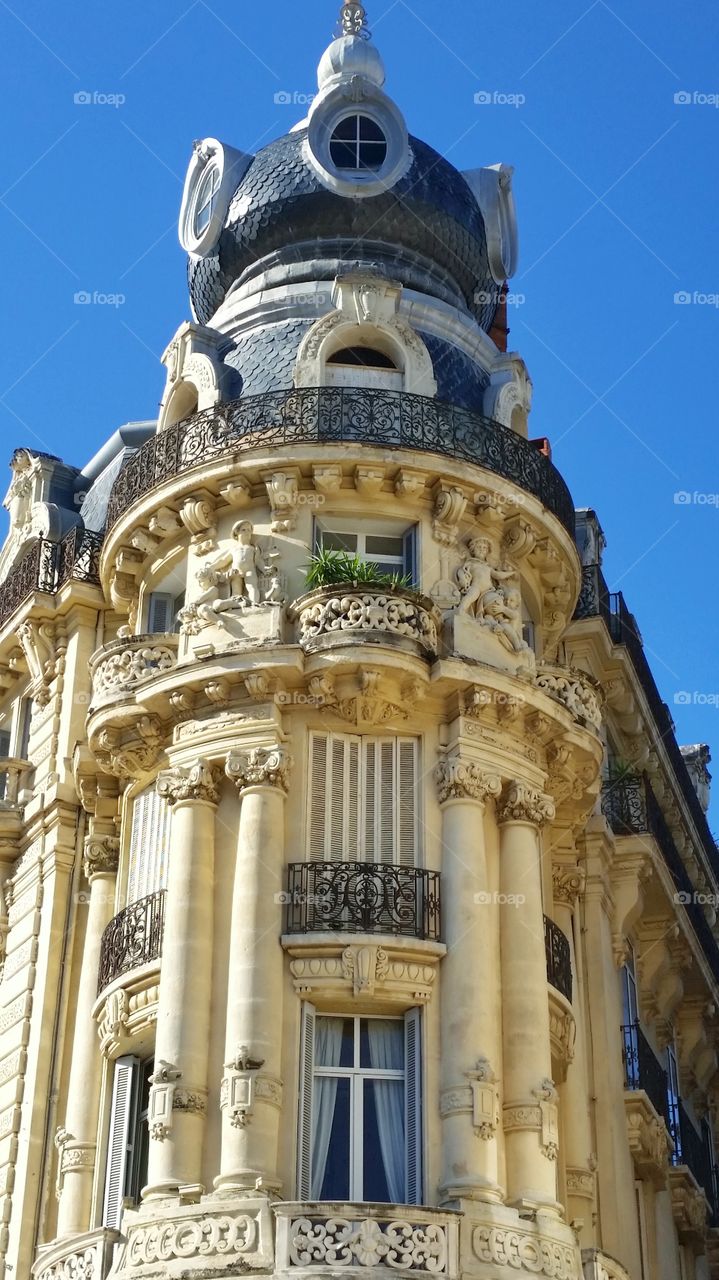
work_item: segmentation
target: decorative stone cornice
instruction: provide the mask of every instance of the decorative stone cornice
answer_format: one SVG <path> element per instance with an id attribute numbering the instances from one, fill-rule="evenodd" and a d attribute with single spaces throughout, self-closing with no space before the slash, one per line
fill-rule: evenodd
<path id="1" fill-rule="evenodd" d="M 501 789 L 501 780 L 498 775 L 486 773 L 478 763 L 459 756 L 445 756 L 437 765 L 434 772 L 438 793 L 439 803 L 443 804 L 452 799 L 469 799 L 484 803 L 490 798 L 499 796 Z"/>
<path id="2" fill-rule="evenodd" d="M 520 781 L 516 781 L 507 785 L 498 809 L 498 819 L 500 823 L 517 822 L 530 823 L 539 827 L 555 818 L 555 806 L 551 796 L 543 793 Z"/>
<path id="3" fill-rule="evenodd" d="M 159 774 L 156 785 L 158 794 L 172 806 L 181 802 L 204 802 L 216 804 L 219 799 L 216 773 L 207 762 L 201 760 L 189 768 L 174 767 Z"/>
<path id="4" fill-rule="evenodd" d="M 293 762 L 290 754 L 284 746 L 275 744 L 267 747 L 257 747 L 244 751 L 230 752 L 226 758 L 225 771 L 226 775 L 237 787 L 239 791 L 255 786 L 276 788 L 285 794 L 289 786 L 289 776 Z"/>
<path id="5" fill-rule="evenodd" d="M 586 878 L 586 873 L 584 868 L 561 863 L 553 863 L 552 871 L 553 894 L 555 903 L 564 905 L 572 909 L 583 891 Z"/>
<path id="6" fill-rule="evenodd" d="M 83 867 L 86 878 L 91 881 L 95 877 L 99 875 L 113 875 L 117 873 L 119 857 L 119 839 L 109 835 L 94 834 L 85 838 L 84 847 Z"/>

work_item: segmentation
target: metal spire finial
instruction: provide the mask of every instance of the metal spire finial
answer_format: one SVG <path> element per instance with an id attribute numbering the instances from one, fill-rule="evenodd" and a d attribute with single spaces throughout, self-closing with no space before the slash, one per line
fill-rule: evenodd
<path id="1" fill-rule="evenodd" d="M 353 36 L 370 40 L 371 36 L 366 20 L 366 12 L 362 4 L 351 0 L 347 0 L 342 7 L 336 33 L 337 37 L 346 36 Z"/>

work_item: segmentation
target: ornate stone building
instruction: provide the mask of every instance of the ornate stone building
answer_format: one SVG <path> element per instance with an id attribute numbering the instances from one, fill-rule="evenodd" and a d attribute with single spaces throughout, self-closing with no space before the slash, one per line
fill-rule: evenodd
<path id="1" fill-rule="evenodd" d="M 713 1118 L 719 1097 L 717 859 L 705 816 L 709 782 L 706 747 L 679 748 L 624 598 L 609 592 L 601 571 L 602 532 L 593 511 L 576 511 L 545 440 L 530 438 L 531 382 L 520 356 L 507 352 L 503 294 L 517 256 L 511 169 L 500 165 L 462 173 L 407 131 L 357 3 L 344 6 L 342 35 L 324 53 L 309 118 L 252 157 L 210 138 L 195 145 L 180 212 L 193 312 L 163 354 L 168 378 L 158 421 L 122 426 L 84 468 L 22 448 L 11 458 L 10 531 L 0 557 L 0 1277 L 8 1280 L 353 1275 L 499 1280 L 518 1274 L 566 1280 L 704 1280 L 719 1274 Z"/>

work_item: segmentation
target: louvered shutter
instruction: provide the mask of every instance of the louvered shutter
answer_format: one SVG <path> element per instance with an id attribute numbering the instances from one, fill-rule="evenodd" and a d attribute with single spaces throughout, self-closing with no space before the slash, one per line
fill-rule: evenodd
<path id="1" fill-rule="evenodd" d="M 417 757 L 418 753 L 418 742 L 413 739 L 397 739 L 396 829 L 397 833 L 396 860 L 400 865 L 413 866 L 417 864 L 418 856 L 418 807 L 419 803 Z"/>
<path id="2" fill-rule="evenodd" d="M 148 620 L 147 626 L 149 633 L 167 633 L 173 631 L 173 598 L 169 593 L 155 592 L 150 594 L 147 614 Z"/>
<path id="3" fill-rule="evenodd" d="M 310 737 L 310 751 L 309 774 L 310 788 L 308 818 L 308 852 L 310 861 L 324 861 L 327 824 L 326 808 L 328 784 L 327 774 L 328 762 L 328 735 L 313 733 Z"/>
<path id="4" fill-rule="evenodd" d="M 307 1000 L 301 1003 L 300 1054 L 300 1069 L 298 1114 L 296 1200 L 305 1201 L 310 1199 L 312 1154 L 312 1114 L 314 1063 L 315 1009 Z"/>
<path id="5" fill-rule="evenodd" d="M 159 796 L 154 786 L 138 794 L 133 803 L 126 899 L 127 904 L 137 901 L 150 894 L 166 888 L 167 881 L 170 839 L 171 811 L 165 800 Z"/>
<path id="6" fill-rule="evenodd" d="M 123 1199 L 126 1193 L 128 1170 L 131 1164 L 133 1147 L 136 1140 L 139 1059 L 133 1056 L 124 1056 L 115 1061 L 105 1180 L 105 1187 L 102 1226 L 119 1231 Z"/>
<path id="7" fill-rule="evenodd" d="M 360 751 L 359 739 L 348 735 L 332 735 L 313 733 L 310 739 L 310 790 L 308 814 L 308 840 L 310 861 L 355 861 L 359 856 L 359 826 L 360 784 L 359 773 Z"/>
<path id="8" fill-rule="evenodd" d="M 416 1007 L 408 1010 L 404 1017 L 405 1051 L 405 1123 L 406 1145 L 406 1203 L 411 1204 L 422 1204 L 422 1130 L 423 1124 L 421 1050 L 421 1010 Z"/>
<path id="9" fill-rule="evenodd" d="M 403 536 L 403 571 L 405 575 L 409 575 L 412 585 L 418 584 L 417 550 L 416 526 L 411 526 Z"/>
<path id="10" fill-rule="evenodd" d="M 0 732 L 0 758 L 6 758 L 10 757 L 11 741 L 11 734 L 9 730 L 1 729 Z"/>

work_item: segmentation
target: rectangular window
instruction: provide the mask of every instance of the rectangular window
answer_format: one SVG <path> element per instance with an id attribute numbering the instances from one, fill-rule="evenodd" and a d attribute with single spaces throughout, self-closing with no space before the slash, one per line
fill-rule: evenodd
<path id="1" fill-rule="evenodd" d="M 421 1198 L 421 1129 L 422 1121 L 418 1009 L 412 1009 L 402 1018 L 319 1016 L 307 1002 L 302 1005 L 301 1072 L 298 1154 L 298 1198 L 308 1200 L 372 1201 L 382 1203 L 419 1203 Z"/>
<path id="2" fill-rule="evenodd" d="M 624 1025 L 630 1025 L 635 1023 L 639 1020 L 638 997 L 634 949 L 630 945 L 626 963 L 621 970 L 622 982 L 623 1018 Z"/>
<path id="3" fill-rule="evenodd" d="M 147 1122 L 150 1082 L 153 1071 L 153 1060 L 142 1062 L 136 1057 L 128 1055 L 117 1059 L 114 1065 L 113 1087 L 105 1178 L 102 1225 L 110 1229 L 119 1230 L 124 1200 L 129 1199 L 138 1204 L 141 1190 L 147 1180 L 149 1131 Z"/>
<path id="4" fill-rule="evenodd" d="M 153 785 L 137 795 L 132 803 L 132 810 L 129 861 L 125 904 L 135 902 L 166 887 L 170 840 L 171 811 L 165 800 L 158 795 Z"/>
<path id="5" fill-rule="evenodd" d="M 11 754 L 11 735 L 9 729 L 0 729 L 0 761 L 9 758 Z M 8 778 L 7 771 L 0 768 L 0 801 L 5 799 L 7 790 Z"/>
<path id="6" fill-rule="evenodd" d="M 154 592 L 149 595 L 146 613 L 146 624 L 147 632 L 153 634 L 173 633 L 179 630 L 180 623 L 178 615 L 184 604 L 184 593 L 177 595 L 164 592 Z"/>
<path id="7" fill-rule="evenodd" d="M 395 737 L 375 738 L 312 732 L 310 736 L 308 819 L 308 855 L 310 861 L 362 861 L 416 866 L 418 855 L 418 743 L 416 739 Z"/>
<path id="8" fill-rule="evenodd" d="M 16 735 L 16 754 L 19 759 L 28 760 L 28 755 L 33 709 L 33 699 L 28 696 L 21 700 L 18 716 Z"/>
<path id="9" fill-rule="evenodd" d="M 352 555 L 359 555 L 362 560 L 376 564 L 382 573 L 403 577 L 408 575 L 412 584 L 417 584 L 416 541 L 416 526 L 403 527 L 394 521 L 377 522 L 360 529 L 356 520 L 339 518 L 316 521 L 315 542 L 316 548 L 345 551 Z"/>

